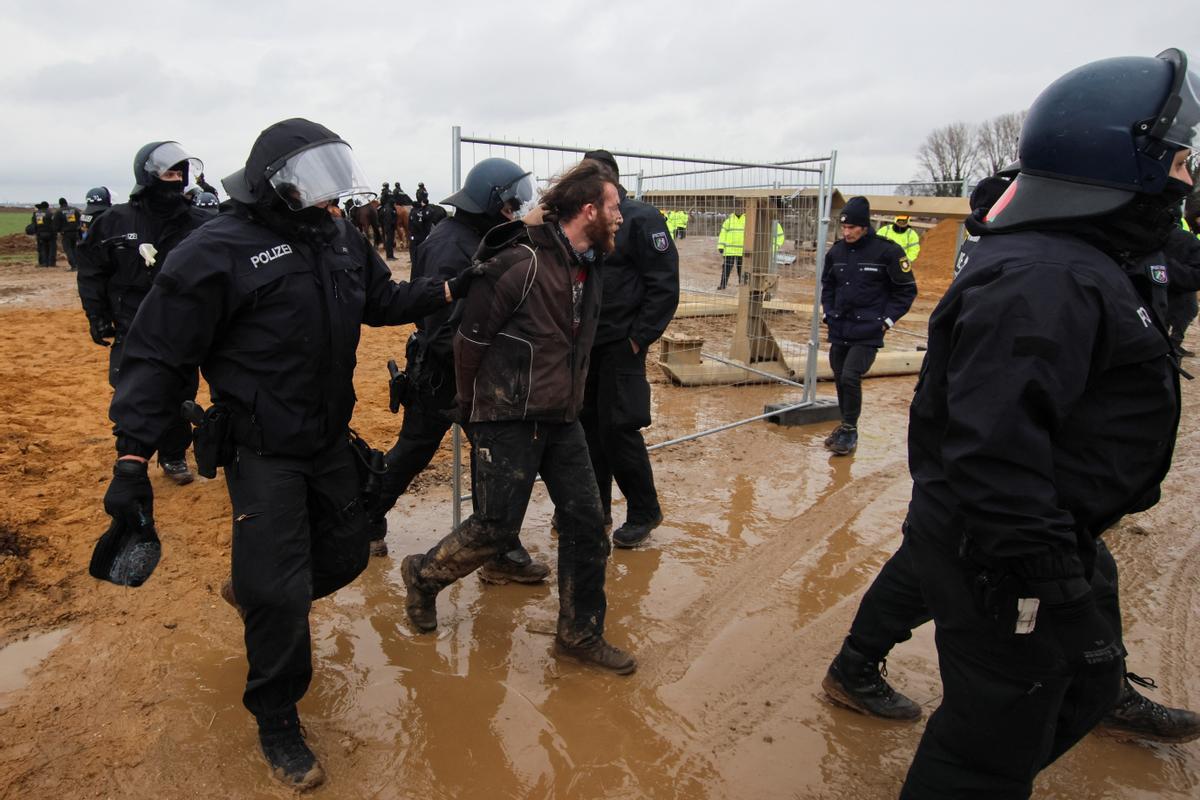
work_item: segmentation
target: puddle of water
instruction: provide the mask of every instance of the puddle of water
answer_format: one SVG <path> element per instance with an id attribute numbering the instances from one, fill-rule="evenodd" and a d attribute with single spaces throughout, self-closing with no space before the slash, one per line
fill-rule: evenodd
<path id="1" fill-rule="evenodd" d="M 64 627 L 50 631 L 31 635 L 27 638 L 10 644 L 0 650 L 0 706 L 7 705 L 5 695 L 21 689 L 29 682 L 30 672 L 35 668 L 59 646 L 69 632 L 69 628 Z"/>

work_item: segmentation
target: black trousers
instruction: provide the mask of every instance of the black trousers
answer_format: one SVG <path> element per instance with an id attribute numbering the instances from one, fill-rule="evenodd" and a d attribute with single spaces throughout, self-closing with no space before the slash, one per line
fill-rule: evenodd
<path id="1" fill-rule="evenodd" d="M 160 463 L 167 461 L 176 461 L 183 460 L 187 449 L 192 443 L 192 430 L 190 424 L 184 419 L 181 410 L 178 418 L 163 434 L 156 446 Z M 124 333 L 118 331 L 109 348 L 110 361 L 109 366 L 109 383 L 115 390 L 119 374 L 124 345 Z M 186 399 L 194 400 L 198 389 L 198 372 L 193 375 L 184 391 L 185 396 L 179 399 L 180 406 Z"/>
<path id="2" fill-rule="evenodd" d="M 676 229 L 675 239 L 680 240 L 686 238 L 687 231 L 687 227 L 680 227 Z"/>
<path id="3" fill-rule="evenodd" d="M 540 473 L 558 514 L 558 565 L 559 611 L 557 636 L 570 645 L 585 645 L 602 635 L 606 608 L 604 585 L 606 564 L 611 547 L 604 530 L 602 509 L 582 427 L 578 422 L 560 423 L 510 422 L 469 423 L 466 428 L 476 459 L 472 478 L 475 513 L 425 554 L 417 571 L 418 585 L 426 591 L 438 591 L 501 554 L 520 545 L 518 537 L 536 476 Z"/>
<path id="4" fill-rule="evenodd" d="M 1118 699 L 1125 661 L 1088 668 L 1071 666 L 1065 659 L 1050 615 L 1041 614 L 1033 632 L 1022 636 L 999 631 L 977 606 L 972 586 L 976 572 L 964 560 L 910 530 L 905 543 L 924 598 L 936 624 L 935 638 L 943 687 L 942 703 L 929 719 L 901 793 L 901 798 L 1029 798 L 1034 777 L 1089 732 Z M 1093 591 L 1108 593 L 1099 605 L 1115 631 L 1120 631 L 1114 564 L 1111 584 L 1099 567 L 1093 574 Z"/>
<path id="5" fill-rule="evenodd" d="M 39 235 L 36 240 L 37 245 L 38 263 L 39 266 L 54 266 L 56 259 L 56 236 L 41 236 Z"/>
<path id="6" fill-rule="evenodd" d="M 1198 313 L 1197 295 L 1194 291 L 1168 294 L 1167 323 L 1171 341 L 1177 345 L 1181 344 L 1187 329 Z"/>
<path id="7" fill-rule="evenodd" d="M 400 432 L 395 444 L 385 455 L 386 472 L 382 480 L 382 491 L 377 505 L 368 512 L 371 522 L 381 521 L 418 474 L 431 462 L 451 424 L 442 415 L 428 412 L 415 405 L 405 409 Z"/>
<path id="8" fill-rule="evenodd" d="M 629 340 L 620 340 L 593 347 L 590 357 L 581 422 L 585 431 L 590 459 L 597 480 L 601 503 L 606 516 L 610 516 L 613 479 L 627 500 L 627 522 L 648 522 L 657 518 L 661 513 L 649 457 L 640 429 L 650 423 L 650 390 L 645 371 L 646 352 L 633 353 Z"/>
<path id="9" fill-rule="evenodd" d="M 396 225 L 384 223 L 382 227 L 385 253 L 387 259 L 394 259 Z"/>
<path id="10" fill-rule="evenodd" d="M 75 258 L 75 250 L 77 242 L 78 234 L 74 232 L 64 232 L 62 235 L 62 244 L 64 252 L 71 270 L 75 270 L 77 266 Z"/>
<path id="11" fill-rule="evenodd" d="M 348 443 L 339 443 L 309 459 L 263 456 L 239 445 L 234 463 L 225 470 L 233 517 L 232 574 L 234 593 L 245 614 L 245 644 L 249 669 L 243 701 L 249 711 L 262 719 L 288 714 L 307 690 L 312 676 L 312 656 L 308 616 L 312 601 L 345 586 L 361 573 L 369 560 L 365 515 L 359 503 L 359 473 Z"/>
<path id="12" fill-rule="evenodd" d="M 732 270 L 736 267 L 738 278 L 740 283 L 742 279 L 742 268 L 743 256 L 723 256 L 722 265 L 722 274 L 718 289 L 725 289 Z"/>
<path id="13" fill-rule="evenodd" d="M 829 360 L 835 379 L 838 403 L 842 418 L 844 424 L 856 426 L 861 413 L 862 403 L 862 378 L 876 359 L 878 348 L 865 345 L 843 345 L 833 344 L 830 348 Z"/>

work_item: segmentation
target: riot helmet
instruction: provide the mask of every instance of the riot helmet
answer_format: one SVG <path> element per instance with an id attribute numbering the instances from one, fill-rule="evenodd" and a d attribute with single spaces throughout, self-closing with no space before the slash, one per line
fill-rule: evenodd
<path id="1" fill-rule="evenodd" d="M 1155 57 L 1120 57 L 1101 60 L 1079 67 L 1056 80 L 1039 95 L 1028 112 L 1019 140 L 1020 173 L 987 216 L 991 229 L 1001 231 L 1032 222 L 1089 218 L 1108 214 L 1124 207 L 1138 194 L 1155 195 L 1167 188 L 1171 162 L 1180 149 L 1193 148 L 1200 139 L 1200 78 L 1188 69 L 1186 55 L 1178 49 L 1169 49 Z"/>
<path id="2" fill-rule="evenodd" d="M 159 180 L 166 171 L 175 170 L 182 172 L 182 186 L 186 186 L 192 173 L 197 175 L 203 171 L 203 162 L 186 152 L 177 141 L 158 141 L 145 144 L 135 155 L 133 166 L 135 185 L 130 194 L 136 196 Z"/>
<path id="3" fill-rule="evenodd" d="M 532 202 L 534 197 L 534 185 L 531 172 L 504 158 L 488 158 L 478 163 L 468 172 L 462 188 L 441 202 L 467 212 L 497 218 L 502 216 L 502 210 L 507 207 L 517 214 Z"/>
<path id="4" fill-rule="evenodd" d="M 219 201 L 216 195 L 210 192 L 201 192 L 193 198 L 193 205 L 199 208 L 206 210 L 216 211 L 219 206 Z"/>
<path id="5" fill-rule="evenodd" d="M 292 118 L 272 125 L 261 133 L 252 147 L 245 166 L 221 181 L 232 199 L 249 205 L 268 204 L 277 196 L 294 212 L 347 195 L 360 194 L 373 195 L 364 172 L 358 164 L 348 143 L 324 126 L 301 118 Z"/>

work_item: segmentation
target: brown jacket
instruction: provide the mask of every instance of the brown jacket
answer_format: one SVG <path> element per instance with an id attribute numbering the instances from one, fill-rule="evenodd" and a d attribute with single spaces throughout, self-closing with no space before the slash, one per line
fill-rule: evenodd
<path id="1" fill-rule="evenodd" d="M 472 282 L 454 344 L 458 404 L 464 422 L 519 421 L 574 422 L 582 406 L 589 352 L 594 338 L 601 300 L 600 263 L 580 263 L 550 217 L 546 223 L 529 226 L 518 220 L 496 227 L 485 236 L 474 259 L 484 262 L 484 276 Z M 581 271 L 584 275 L 579 326 L 574 325 L 573 285 Z"/>

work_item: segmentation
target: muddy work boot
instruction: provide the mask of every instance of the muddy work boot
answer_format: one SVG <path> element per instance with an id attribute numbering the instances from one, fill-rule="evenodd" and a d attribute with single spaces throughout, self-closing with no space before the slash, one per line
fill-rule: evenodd
<path id="1" fill-rule="evenodd" d="M 305 791 L 316 787 L 323 783 L 325 776 L 320 763 L 305 742 L 303 730 L 296 714 L 292 713 L 283 717 L 259 720 L 259 737 L 261 749 L 270 767 L 274 778 L 294 790 Z"/>
<path id="2" fill-rule="evenodd" d="M 388 547 L 385 538 L 387 531 L 387 524 L 385 519 L 369 520 L 368 525 L 369 551 L 371 557 L 383 557 L 388 555 Z"/>
<path id="3" fill-rule="evenodd" d="M 841 429 L 834 434 L 829 449 L 834 455 L 840 456 L 849 455 L 857 449 L 858 435 L 856 427 L 852 426 L 842 426 Z"/>
<path id="4" fill-rule="evenodd" d="M 246 617 L 246 612 L 237 601 L 235 596 L 231 577 L 224 580 L 219 590 L 219 594 L 222 599 L 235 609 L 240 617 L 244 621 Z"/>
<path id="5" fill-rule="evenodd" d="M 586 645 L 571 645 L 556 637 L 553 654 L 558 658 L 570 659 L 584 665 L 610 671 L 619 675 L 629 675 L 636 671 L 638 664 L 632 655 L 610 644 L 602 637 L 597 637 Z"/>
<path id="6" fill-rule="evenodd" d="M 478 573 L 481 580 L 487 583 L 499 585 L 510 583 L 536 584 L 546 580 L 550 573 L 550 567 L 546 564 L 536 560 L 521 546 L 503 554 L 481 567 Z"/>
<path id="7" fill-rule="evenodd" d="M 844 642 L 841 650 L 830 666 L 822 683 L 822 687 L 831 701 L 840 706 L 869 715 L 887 719 L 914 720 L 921 716 L 920 706 L 910 699 L 894 690 L 885 679 L 886 671 L 885 661 L 872 661 Z"/>
<path id="8" fill-rule="evenodd" d="M 635 522 L 627 521 L 613 532 L 612 541 L 615 546 L 623 548 L 633 548 L 647 541 L 651 532 L 664 520 L 660 511 L 652 519 L 642 522 Z"/>
<path id="9" fill-rule="evenodd" d="M 401 564 L 401 575 L 407 590 L 406 605 L 406 612 L 412 624 L 421 632 L 430 632 L 437 629 L 436 592 L 427 592 L 420 588 L 419 570 L 425 556 L 418 554 L 405 556 Z"/>
<path id="10" fill-rule="evenodd" d="M 166 476 L 172 481 L 180 486 L 190 484 L 195 479 L 184 458 L 179 460 L 160 461 L 160 466 Z"/>
<path id="11" fill-rule="evenodd" d="M 1138 692 L 1133 686 L 1131 681 L 1147 688 L 1158 688 L 1153 681 L 1128 672 L 1117 703 L 1097 725 L 1097 731 L 1120 738 L 1125 737 L 1171 743 L 1184 743 L 1200 738 L 1200 715 L 1189 710 L 1168 707 L 1153 701 Z"/>
<path id="12" fill-rule="evenodd" d="M 830 449 L 837 437 L 844 429 L 846 427 L 844 423 L 841 423 L 831 431 L 829 435 L 824 439 L 823 444 L 826 449 Z"/>

